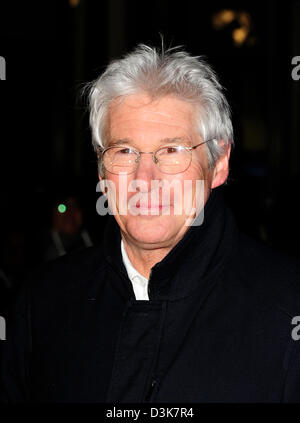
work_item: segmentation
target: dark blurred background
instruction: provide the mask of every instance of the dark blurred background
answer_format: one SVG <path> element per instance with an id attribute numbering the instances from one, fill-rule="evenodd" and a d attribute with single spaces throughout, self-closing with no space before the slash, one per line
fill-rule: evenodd
<path id="1" fill-rule="evenodd" d="M 279 2 L 225 1 L 200 2 L 188 0 L 179 3 L 169 0 L 154 0 L 147 2 L 132 0 L 61 0 L 56 2 L 2 1 L 0 12 L 0 55 L 6 59 L 6 80 L 0 83 L 1 130 L 0 229 L 0 280 L 4 287 L 14 287 L 33 269 L 44 261 L 73 249 L 100 242 L 106 218 L 97 215 L 95 205 L 100 193 L 96 193 L 97 176 L 96 161 L 92 148 L 86 108 L 78 94 L 83 84 L 96 78 L 112 58 L 119 57 L 141 42 L 159 46 L 161 33 L 167 46 L 183 45 L 185 49 L 195 55 L 205 55 L 220 76 L 232 108 L 236 145 L 232 155 L 230 181 L 224 189 L 227 201 L 233 210 L 241 229 L 249 235 L 274 248 L 300 258 L 299 238 L 300 228 L 298 205 L 300 162 L 300 126 L 299 122 L 300 82 L 292 79 L 292 58 L 300 55 L 300 1 Z"/>

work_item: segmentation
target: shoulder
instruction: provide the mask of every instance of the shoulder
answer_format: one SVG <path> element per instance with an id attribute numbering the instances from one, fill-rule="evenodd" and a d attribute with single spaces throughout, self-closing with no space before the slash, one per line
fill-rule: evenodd
<path id="1" fill-rule="evenodd" d="M 32 271 L 24 283 L 32 294 L 37 293 L 40 295 L 46 296 L 54 292 L 59 292 L 61 293 L 77 287 L 92 277 L 96 272 L 100 272 L 106 265 L 104 258 L 104 250 L 102 246 L 98 245 L 69 253 L 63 256 L 41 265 Z"/>
<path id="2" fill-rule="evenodd" d="M 258 295 L 263 305 L 270 304 L 279 308 L 287 314 L 293 316 L 300 313 L 300 260 L 285 253 L 276 250 L 241 234 L 239 240 L 236 258 L 238 262 L 236 265 L 243 280 L 253 294 Z"/>
<path id="3" fill-rule="evenodd" d="M 289 255 L 287 253 L 279 251 L 250 238 L 243 234 L 241 234 L 239 244 L 239 256 L 247 271 L 254 276 L 263 276 L 264 280 L 268 281 L 270 276 L 272 283 L 276 280 L 280 280 L 283 278 L 288 282 L 295 285 L 300 288 L 300 259 Z"/>

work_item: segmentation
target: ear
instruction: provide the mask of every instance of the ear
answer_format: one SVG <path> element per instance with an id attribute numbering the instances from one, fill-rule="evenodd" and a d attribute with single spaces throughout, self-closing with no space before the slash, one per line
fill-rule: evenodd
<path id="1" fill-rule="evenodd" d="M 223 156 L 220 157 L 217 162 L 214 169 L 213 174 L 212 180 L 211 189 L 215 188 L 225 183 L 228 177 L 229 171 L 229 160 L 231 149 L 231 145 L 229 144 L 226 151 Z"/>
<path id="2" fill-rule="evenodd" d="M 98 173 L 98 177 L 101 185 L 99 185 L 105 189 L 101 189 L 102 194 L 106 196 L 107 194 L 108 189 L 106 185 L 105 184 L 103 185 L 102 186 L 101 182 L 106 180 L 105 179 L 103 176 L 102 177 L 100 173 Z"/>

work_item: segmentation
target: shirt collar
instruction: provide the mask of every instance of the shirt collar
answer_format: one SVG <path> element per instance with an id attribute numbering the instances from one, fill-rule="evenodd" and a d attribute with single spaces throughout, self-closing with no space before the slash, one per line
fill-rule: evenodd
<path id="1" fill-rule="evenodd" d="M 149 282 L 148 281 L 148 279 L 141 275 L 132 265 L 126 252 L 123 241 L 121 238 L 121 250 L 123 262 L 127 271 L 128 276 L 131 281 L 132 281 L 135 279 L 137 279 L 145 283 Z"/>

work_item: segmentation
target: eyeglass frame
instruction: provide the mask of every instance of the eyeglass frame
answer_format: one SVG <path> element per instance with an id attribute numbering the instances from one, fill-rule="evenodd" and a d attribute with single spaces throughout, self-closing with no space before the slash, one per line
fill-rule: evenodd
<path id="1" fill-rule="evenodd" d="M 133 147 L 128 147 L 133 150 L 137 153 L 137 158 L 135 161 L 137 165 L 139 164 L 140 160 L 142 154 L 152 154 L 152 157 L 155 164 L 162 173 L 167 174 L 159 169 L 158 163 L 159 161 L 156 156 L 156 153 L 160 150 L 169 146 L 164 146 L 160 147 L 156 150 L 152 152 L 146 152 L 140 151 L 137 149 Z M 177 146 L 183 147 L 183 148 L 191 153 L 191 158 L 192 156 L 192 151 L 198 147 L 211 141 L 216 141 L 216 138 L 212 138 L 210 139 L 202 142 L 194 146 L 189 147 L 179 144 L 174 144 Z M 105 148 L 98 146 L 97 149 L 100 153 L 103 158 L 104 153 L 110 149 L 118 147 L 117 143 L 116 145 L 112 145 Z M 104 167 L 110 173 L 118 175 L 118 174 L 110 171 Z M 97 152 L 97 157 L 100 161 L 101 159 Z M 135 170 L 131 171 L 133 172 L 125 173 L 128 175 L 134 172 Z M 186 169 L 178 173 L 181 173 L 185 171 L 189 166 Z M 122 148 L 122 145 L 118 146 Z"/>

